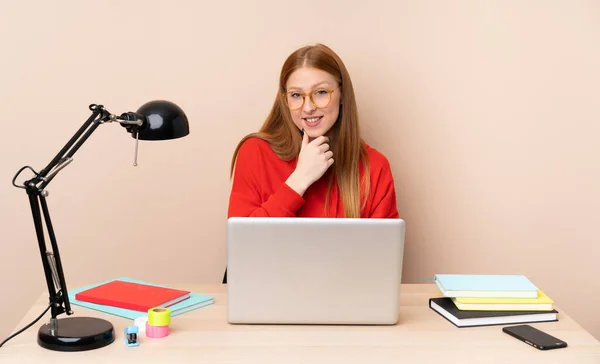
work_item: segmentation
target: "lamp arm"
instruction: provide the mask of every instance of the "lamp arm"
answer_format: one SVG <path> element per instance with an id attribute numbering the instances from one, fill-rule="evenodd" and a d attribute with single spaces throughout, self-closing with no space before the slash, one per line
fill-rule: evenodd
<path id="1" fill-rule="evenodd" d="M 30 167 L 24 167 L 19 170 L 13 179 L 13 186 L 25 189 L 28 195 L 40 253 L 44 270 L 51 308 L 52 323 L 56 323 L 56 317 L 64 312 L 68 315 L 73 314 L 70 304 L 59 251 L 46 200 L 48 193 L 45 188 L 57 174 L 61 170 L 73 161 L 72 157 L 98 127 L 102 123 L 116 121 L 127 126 L 129 132 L 135 131 L 143 124 L 143 120 L 140 116 L 133 113 L 126 113 L 120 118 L 110 113 L 101 105 L 90 104 L 91 115 L 64 146 L 48 164 L 45 168 L 38 173 Z M 34 177 L 28 180 L 21 186 L 15 184 L 16 179 L 22 171 L 27 168 L 34 172 Z M 44 231 L 45 223 L 52 250 L 47 249 Z"/>
<path id="2" fill-rule="evenodd" d="M 69 151 L 86 130 L 93 124 L 97 116 L 101 115 L 101 118 L 107 117 L 107 113 L 103 106 L 93 104 L 89 106 L 92 113 L 79 129 L 65 145 L 48 164 L 45 168 L 40 171 L 34 179 L 27 182 L 38 182 L 38 180 L 43 180 L 53 168 L 57 166 L 63 159 Z M 87 135 L 79 141 L 77 148 L 74 148 L 72 155 L 91 134 L 95 128 L 85 134 Z"/>
<path id="3" fill-rule="evenodd" d="M 41 184 L 36 188 L 43 190 L 57 174 L 62 169 L 72 162 L 72 157 L 86 141 L 97 128 L 101 124 L 108 122 L 118 122 L 125 126 L 129 132 L 133 132 L 143 124 L 143 118 L 135 113 L 124 113 L 119 117 L 108 112 L 103 105 L 92 104 L 89 107 L 92 112 L 90 116 L 72 137 L 48 164 L 44 169 L 37 173 L 35 177 L 25 183 L 25 185 L 32 184 L 36 185 Z"/>

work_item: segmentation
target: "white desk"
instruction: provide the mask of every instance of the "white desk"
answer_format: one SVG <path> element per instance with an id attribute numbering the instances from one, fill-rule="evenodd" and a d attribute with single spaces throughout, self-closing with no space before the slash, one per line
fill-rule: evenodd
<path id="1" fill-rule="evenodd" d="M 172 318 L 171 333 L 167 338 L 150 339 L 140 334 L 140 346 L 131 348 L 125 345 L 123 329 L 133 321 L 73 305 L 76 316 L 103 317 L 115 325 L 116 341 L 107 347 L 91 351 L 70 353 L 49 351 L 38 346 L 36 341 L 38 328 L 43 324 L 42 320 L 0 348 L 0 363 L 189 363 L 345 363 L 395 363 L 524 363 L 528 364 L 539 363 L 600 364 L 600 343 L 558 307 L 559 322 L 531 324 L 567 342 L 568 348 L 545 351 L 535 349 L 503 333 L 500 326 L 457 328 L 428 307 L 428 301 L 437 291 L 433 284 L 402 284 L 399 324 L 394 326 L 300 326 L 231 325 L 226 322 L 226 285 L 200 285 L 170 284 L 174 287 L 214 295 L 215 304 Z M 46 307 L 47 294 L 43 294 L 15 328 L 20 329 L 37 317 Z"/>

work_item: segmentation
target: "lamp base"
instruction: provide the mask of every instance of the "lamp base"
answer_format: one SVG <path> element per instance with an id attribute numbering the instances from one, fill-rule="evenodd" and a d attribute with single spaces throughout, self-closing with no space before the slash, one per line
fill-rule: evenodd
<path id="1" fill-rule="evenodd" d="M 114 327 L 110 322 L 103 319 L 88 317 L 69 317 L 71 318 L 56 319 L 56 324 L 48 323 L 41 326 L 38 332 L 38 344 L 47 349 L 57 351 L 67 351 L 71 352 L 97 349 L 111 344 L 115 340 Z"/>

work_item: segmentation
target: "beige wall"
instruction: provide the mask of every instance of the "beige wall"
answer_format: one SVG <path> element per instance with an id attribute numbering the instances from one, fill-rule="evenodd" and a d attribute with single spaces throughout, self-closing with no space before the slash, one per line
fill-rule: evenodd
<path id="1" fill-rule="evenodd" d="M 147 100 L 169 98 L 184 108 L 191 121 L 191 136 L 177 142 L 141 144 L 138 167 L 132 167 L 134 141 L 117 125 L 103 125 L 75 156 L 75 161 L 51 183 L 49 202 L 69 283 L 92 282 L 125 275 L 160 282 L 220 282 L 225 264 L 225 221 L 229 188 L 228 171 L 231 154 L 240 137 L 260 127 L 275 94 L 279 68 L 289 52 L 307 43 L 323 42 L 336 49 L 347 64 L 355 83 L 366 140 L 388 156 L 395 176 L 401 215 L 407 222 L 404 282 L 414 282 L 441 272 L 526 274 L 584 327 L 600 338 L 598 275 L 600 210 L 600 6 L 595 1 L 369 1 L 351 6 L 345 1 L 236 1 L 137 1 L 2 2 L 0 9 L 0 100 L 2 140 L 0 147 L 0 218 L 3 261 L 0 265 L 0 306 L 12 315 L 0 324 L 0 338 L 5 336 L 45 286 L 26 194 L 9 185 L 14 173 L 25 164 L 41 169 L 87 118 L 89 103 L 102 103 L 115 114 L 135 109 Z"/>

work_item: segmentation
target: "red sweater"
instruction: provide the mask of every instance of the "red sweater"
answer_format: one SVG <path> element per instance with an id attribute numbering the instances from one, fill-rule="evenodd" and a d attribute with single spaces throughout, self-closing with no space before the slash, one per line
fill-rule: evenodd
<path id="1" fill-rule="evenodd" d="M 302 196 L 289 187 L 285 182 L 290 175 L 295 169 L 297 160 L 283 161 L 275 154 L 267 142 L 258 138 L 250 138 L 243 143 L 239 150 L 234 171 L 232 188 L 230 196 L 228 216 L 257 217 L 324 217 L 325 200 L 328 186 L 328 178 L 322 178 L 311 185 Z M 398 218 L 394 183 L 389 163 L 385 156 L 373 148 L 367 147 L 370 163 L 370 190 L 362 218 Z M 330 197 L 331 208 L 329 217 L 343 217 L 343 208 L 338 189 L 333 187 Z"/>

